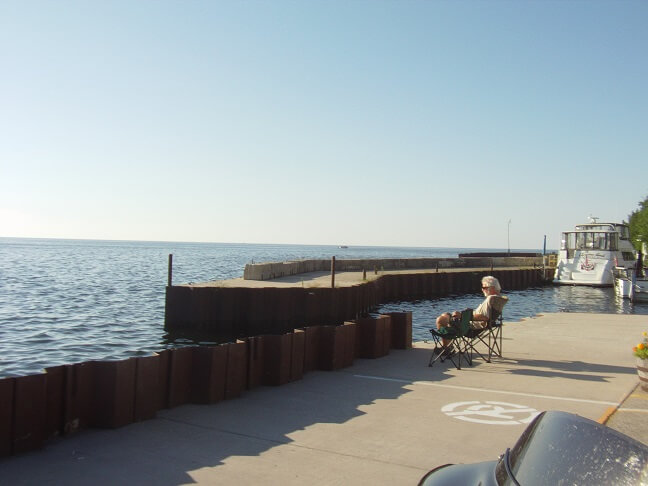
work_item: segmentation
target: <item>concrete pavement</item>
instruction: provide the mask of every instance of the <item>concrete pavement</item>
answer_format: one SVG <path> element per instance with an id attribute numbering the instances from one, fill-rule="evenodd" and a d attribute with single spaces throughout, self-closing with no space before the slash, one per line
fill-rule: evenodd
<path id="1" fill-rule="evenodd" d="M 209 406 L 189 405 L 158 412 L 158 418 L 113 430 L 88 430 L 47 444 L 43 450 L 0 460 L 0 484 L 144 484 L 167 485 L 192 484 L 354 484 L 415 484 L 431 467 L 448 462 L 473 462 L 493 459 L 513 444 L 537 411 L 562 410 L 604 422 L 648 444 L 648 395 L 635 388 L 638 380 L 631 350 L 648 326 L 647 316 L 560 313 L 504 324 L 504 357 L 489 364 L 477 359 L 473 366 L 456 370 L 449 361 L 428 367 L 432 343 L 416 343 L 413 350 L 394 350 L 386 357 L 375 360 L 356 359 L 353 366 L 337 372 L 309 372 L 302 380 L 279 387 L 262 387 L 246 392 L 243 397 Z"/>
<path id="2" fill-rule="evenodd" d="M 292 288 L 296 287 L 313 288 L 323 288 L 330 287 L 332 282 L 331 272 L 323 271 L 309 272 L 266 280 L 247 280 L 243 278 L 237 278 L 185 284 L 194 287 L 224 287 L 247 288 Z M 486 274 L 494 270 L 539 270 L 541 267 L 526 266 L 519 266 L 515 267 L 465 267 L 434 269 L 414 269 L 365 271 L 339 271 L 335 273 L 335 287 L 347 287 L 373 281 L 384 275 L 450 273 L 480 272 Z"/>

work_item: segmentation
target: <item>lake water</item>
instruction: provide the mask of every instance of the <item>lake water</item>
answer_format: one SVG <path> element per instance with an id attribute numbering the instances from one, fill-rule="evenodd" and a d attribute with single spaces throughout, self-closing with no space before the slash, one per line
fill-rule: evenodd
<path id="1" fill-rule="evenodd" d="M 169 254 L 173 254 L 173 280 L 175 284 L 241 277 L 246 263 L 305 259 L 384 258 L 455 257 L 462 252 L 486 250 L 475 248 L 432 248 L 354 247 L 343 249 L 333 246 L 190 243 L 104 241 L 0 238 L 0 377 L 29 374 L 50 366 L 99 359 L 121 359 L 149 354 L 154 351 L 188 343 L 169 339 L 164 330 L 164 304 Z M 648 313 L 648 305 L 634 305 L 616 298 L 612 290 L 549 286 L 506 293 L 511 299 L 505 310 L 505 320 L 510 321 L 547 312 Z M 481 293 L 440 299 L 386 304 L 376 311 L 412 310 L 413 314 L 413 333 L 416 340 L 428 339 L 429 328 L 438 314 L 444 311 L 477 306 L 481 300 Z"/>

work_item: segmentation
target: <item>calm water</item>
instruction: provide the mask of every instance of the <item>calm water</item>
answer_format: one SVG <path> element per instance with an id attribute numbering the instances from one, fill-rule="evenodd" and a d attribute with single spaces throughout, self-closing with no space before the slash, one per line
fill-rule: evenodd
<path id="1" fill-rule="evenodd" d="M 98 359 L 118 359 L 149 354 L 154 351 L 185 343 L 170 341 L 164 331 L 164 294 L 167 277 L 168 254 L 174 254 L 174 284 L 240 277 L 246 263 L 321 258 L 371 258 L 456 257 L 459 252 L 477 251 L 481 249 L 366 247 L 339 248 L 331 246 L 133 242 L 0 238 L 0 377 L 33 373 L 49 366 Z M 546 312 L 599 312 L 648 314 L 648 308 L 617 300 L 611 289 L 591 289 L 572 287 L 546 287 L 507 293 L 512 298 L 504 314 L 507 321 Z M 479 293 L 472 295 L 385 305 L 378 311 L 413 310 L 414 339 L 427 339 L 429 325 L 441 311 L 475 306 L 482 300 Z"/>
<path id="2" fill-rule="evenodd" d="M 544 313 L 566 312 L 638 314 L 648 315 L 648 303 L 633 304 L 616 296 L 612 288 L 593 288 L 549 285 L 549 286 L 512 291 L 503 290 L 510 300 L 504 310 L 504 319 L 508 322 L 514 321 Z M 429 329 L 434 326 L 437 316 L 443 312 L 477 307 L 484 299 L 481 291 L 473 294 L 445 297 L 440 299 L 386 304 L 380 307 L 379 312 L 412 311 L 413 333 L 415 340 L 423 340 L 430 339 Z"/>

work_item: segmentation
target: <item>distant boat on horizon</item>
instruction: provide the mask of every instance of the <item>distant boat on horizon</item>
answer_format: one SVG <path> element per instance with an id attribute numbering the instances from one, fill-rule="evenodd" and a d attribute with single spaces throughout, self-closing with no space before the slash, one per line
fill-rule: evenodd
<path id="1" fill-rule="evenodd" d="M 348 248 L 348 246 L 346 245 L 340 245 L 339 248 L 344 249 Z"/>

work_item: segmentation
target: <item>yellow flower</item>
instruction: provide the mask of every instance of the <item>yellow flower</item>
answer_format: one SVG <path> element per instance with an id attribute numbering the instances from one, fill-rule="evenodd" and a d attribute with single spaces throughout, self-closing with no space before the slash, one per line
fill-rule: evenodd
<path id="1" fill-rule="evenodd" d="M 648 337 L 648 332 L 644 331 L 643 334 L 644 337 Z"/>
<path id="2" fill-rule="evenodd" d="M 642 343 L 639 343 L 637 347 L 639 350 L 643 350 L 645 347 L 646 346 Z"/>

